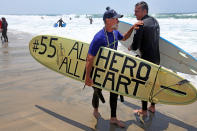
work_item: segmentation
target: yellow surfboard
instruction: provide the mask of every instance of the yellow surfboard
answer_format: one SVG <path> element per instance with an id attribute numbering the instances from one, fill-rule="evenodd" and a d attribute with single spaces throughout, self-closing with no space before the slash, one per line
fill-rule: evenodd
<path id="1" fill-rule="evenodd" d="M 131 55 L 118 51 L 103 47 L 98 51 L 98 52 L 93 65 L 91 76 L 94 82 L 94 86 L 96 87 L 125 96 L 142 100 L 158 103 L 177 105 L 182 105 L 189 104 L 197 100 L 197 90 L 190 82 L 167 69 Z M 85 72 L 86 58 L 90 44 L 71 39 L 55 36 L 41 35 L 35 37 L 30 41 L 29 45 L 29 49 L 31 54 L 38 62 L 51 69 L 66 76 L 82 82 L 84 82 L 85 78 Z"/>

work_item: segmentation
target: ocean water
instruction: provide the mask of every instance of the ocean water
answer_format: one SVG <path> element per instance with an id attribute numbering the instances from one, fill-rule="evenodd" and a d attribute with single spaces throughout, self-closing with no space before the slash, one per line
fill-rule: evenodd
<path id="1" fill-rule="evenodd" d="M 61 36 L 86 42 L 90 43 L 94 36 L 104 25 L 102 17 L 102 14 L 86 15 L 78 15 L 73 14 L 69 15 L 0 15 L 0 17 L 5 17 L 8 22 L 8 30 L 13 31 L 14 34 L 17 34 L 19 32 L 26 32 L 35 35 L 45 34 Z M 164 38 L 173 43 L 192 55 L 197 59 L 197 13 L 192 13 L 188 14 L 150 14 L 157 19 L 160 25 L 160 31 L 161 35 L 160 36 Z M 133 15 L 126 15 L 119 20 L 131 23 L 133 23 L 137 21 Z M 67 24 L 65 28 L 54 28 L 53 26 L 61 17 Z M 181 74 L 180 75 L 192 81 L 192 82 L 197 88 L 197 76 Z M 89 15 L 93 17 L 93 24 L 90 24 L 88 19 Z M 13 44 L 9 46 L 18 46 Z M 28 44 L 27 42 L 23 44 Z M 72 18 L 72 20 L 69 19 Z"/>
<path id="2" fill-rule="evenodd" d="M 0 15 L 6 17 L 7 21 L 8 21 L 9 25 L 8 29 L 13 29 L 17 31 L 22 31 L 30 33 L 35 35 L 42 34 L 46 34 L 62 36 L 86 42 L 91 42 L 92 39 L 95 33 L 101 29 L 104 26 L 102 18 L 102 15 L 96 14 L 97 15 L 92 15 L 93 19 L 93 25 L 89 24 L 88 15 L 76 15 L 71 15 Z M 197 12 L 192 14 L 152 14 L 152 16 L 156 17 L 160 25 L 161 30 L 161 36 L 166 39 L 180 47 L 188 52 L 194 54 L 197 58 Z M 63 18 L 63 19 L 67 24 L 66 28 L 53 28 L 53 24 L 59 20 L 59 18 Z M 131 23 L 136 22 L 136 17 L 128 15 L 119 20 L 124 21 Z M 72 17 L 72 20 L 68 19 Z"/>

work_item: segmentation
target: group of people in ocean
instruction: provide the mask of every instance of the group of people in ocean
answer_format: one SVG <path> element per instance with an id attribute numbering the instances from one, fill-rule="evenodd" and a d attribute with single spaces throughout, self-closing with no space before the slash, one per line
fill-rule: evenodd
<path id="1" fill-rule="evenodd" d="M 61 17 L 55 24 L 56 24 L 60 27 L 64 27 L 64 24 L 66 24 Z M 93 22 L 93 19 L 90 15 L 89 20 L 90 24 L 94 23 Z M 72 20 L 71 16 L 69 19 L 70 20 Z"/>
<path id="2" fill-rule="evenodd" d="M 124 16 L 119 14 L 114 10 L 107 7 L 105 12 L 103 15 L 104 26 L 101 30 L 97 32 L 92 41 L 89 47 L 88 53 L 86 61 L 86 76 L 85 85 L 93 87 L 94 91 L 92 99 L 93 114 L 97 120 L 100 116 L 99 109 L 99 100 L 104 102 L 102 94 L 102 90 L 93 86 L 95 84 L 91 78 L 91 73 L 95 57 L 101 47 L 107 47 L 112 49 L 117 50 L 118 44 L 118 40 L 126 41 L 131 35 L 134 30 L 136 31 L 129 47 L 128 50 L 135 50 L 139 49 L 141 54 L 140 57 L 143 59 L 159 65 L 160 63 L 159 43 L 160 33 L 160 28 L 158 23 L 155 18 L 148 15 L 149 8 L 147 3 L 143 1 L 136 3 L 134 11 L 137 21 L 129 30 L 122 35 L 117 29 L 119 21 L 118 18 L 122 18 Z M 110 124 L 111 123 L 123 128 L 126 126 L 123 122 L 117 119 L 117 113 L 116 115 L 118 94 L 110 92 L 110 102 L 109 100 L 111 112 Z M 133 111 L 138 116 L 148 118 L 148 111 L 153 114 L 155 111 L 155 103 L 151 103 L 150 107 L 148 109 L 148 102 L 143 100 L 142 101 L 142 108 Z"/>
<path id="3" fill-rule="evenodd" d="M 7 42 L 8 42 L 7 31 L 8 24 L 5 17 L 2 17 L 0 20 L 0 31 L 2 34 L 1 35 L 1 39 L 2 43 Z"/>

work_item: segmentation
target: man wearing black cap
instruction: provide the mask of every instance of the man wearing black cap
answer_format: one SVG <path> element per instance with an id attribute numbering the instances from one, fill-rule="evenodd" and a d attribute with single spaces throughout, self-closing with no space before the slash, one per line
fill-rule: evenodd
<path id="1" fill-rule="evenodd" d="M 132 50 L 130 49 L 135 50 L 139 49 L 141 54 L 141 58 L 142 58 L 151 62 L 159 65 L 160 63 L 159 43 L 160 33 L 160 28 L 158 23 L 156 19 L 148 15 L 148 6 L 146 2 L 142 1 L 135 5 L 135 15 L 137 19 L 137 20 L 141 20 L 145 23 L 143 25 L 139 27 L 139 28 L 136 32 L 133 39 L 133 44 L 132 42 L 131 46 L 127 49 Z M 139 115 L 147 116 L 147 109 L 148 102 L 146 101 L 142 101 L 142 109 L 133 111 L 135 112 Z M 151 105 L 148 109 L 150 112 L 154 113 L 155 111 L 155 104 L 153 103 L 151 103 Z"/>
<path id="2" fill-rule="evenodd" d="M 143 24 L 142 22 L 138 22 L 131 27 L 128 32 L 123 35 L 121 35 L 119 31 L 116 30 L 118 25 L 118 18 L 122 18 L 124 16 L 117 13 L 116 12 L 116 11 L 108 7 L 105 9 L 107 9 L 103 16 L 103 20 L 105 25 L 104 28 L 99 31 L 94 37 L 90 45 L 87 57 L 86 66 L 86 76 L 85 85 L 92 86 L 93 86 L 93 82 L 91 78 L 90 77 L 90 73 L 93 65 L 94 59 L 100 47 L 106 47 L 117 50 L 118 42 L 118 40 L 123 40 L 123 41 L 129 38 L 133 30 L 134 29 L 138 29 L 138 25 L 142 25 Z M 118 120 L 116 116 L 117 102 L 118 95 L 111 92 L 110 93 L 110 100 L 111 116 L 110 123 L 118 125 L 120 127 L 125 127 L 125 124 Z M 97 92 L 99 90 L 95 89 L 94 92 L 92 102 L 94 109 L 93 115 L 97 118 L 101 115 L 100 114 L 98 110 L 99 102 L 99 100 Z"/>

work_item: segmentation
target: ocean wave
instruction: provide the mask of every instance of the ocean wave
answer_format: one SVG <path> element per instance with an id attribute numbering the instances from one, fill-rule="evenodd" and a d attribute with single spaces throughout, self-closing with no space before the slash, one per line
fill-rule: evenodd
<path id="1" fill-rule="evenodd" d="M 197 13 L 171 13 L 169 14 L 155 14 L 151 15 L 157 18 L 167 18 L 182 19 L 197 19 Z"/>
<path id="2" fill-rule="evenodd" d="M 197 13 L 160 13 L 156 14 L 149 14 L 149 15 L 159 19 L 167 18 L 182 19 L 197 19 Z M 69 16 L 75 18 L 87 18 L 91 17 L 94 18 L 102 18 L 103 16 L 103 14 L 80 14 L 82 15 L 76 14 L 22 14 L 24 15 L 15 15 L 17 16 L 58 16 L 62 17 L 63 16 L 67 16 L 67 17 Z M 134 14 L 124 14 L 124 17 L 129 18 L 136 18 Z M 13 17 L 15 14 L 12 14 Z"/>
<path id="3" fill-rule="evenodd" d="M 161 19 L 163 18 L 167 18 L 182 19 L 197 19 L 197 13 L 167 13 L 163 14 L 165 13 L 162 13 L 158 14 L 150 14 L 150 16 L 155 16 L 153 17 Z M 91 14 L 88 16 L 92 16 L 94 18 L 102 18 L 103 16 L 103 14 Z M 134 14 L 125 14 L 124 17 L 131 18 L 135 18 Z"/>

